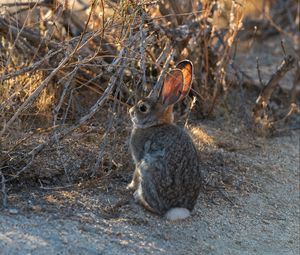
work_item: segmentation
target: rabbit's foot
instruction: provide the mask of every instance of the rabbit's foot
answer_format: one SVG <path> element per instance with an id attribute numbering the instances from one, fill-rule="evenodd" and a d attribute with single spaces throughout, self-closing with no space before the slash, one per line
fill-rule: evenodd
<path id="1" fill-rule="evenodd" d="M 141 189 L 137 189 L 134 193 L 133 195 L 135 203 L 136 202 L 137 203 L 141 203 L 142 194 Z"/>
<path id="2" fill-rule="evenodd" d="M 131 181 L 131 183 L 127 185 L 126 189 L 129 190 L 135 190 L 137 188 L 137 184 L 133 181 Z"/>
<path id="3" fill-rule="evenodd" d="M 139 169 L 136 169 L 134 172 L 132 180 L 128 185 L 126 189 L 129 190 L 136 190 L 138 188 L 140 181 L 140 173 Z"/>

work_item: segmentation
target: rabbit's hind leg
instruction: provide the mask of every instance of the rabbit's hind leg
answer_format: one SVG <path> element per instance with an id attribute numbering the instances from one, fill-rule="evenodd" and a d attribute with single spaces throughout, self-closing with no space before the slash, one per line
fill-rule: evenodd
<path id="1" fill-rule="evenodd" d="M 157 191 L 157 187 L 155 182 L 153 182 L 157 179 L 155 179 L 148 173 L 142 177 L 140 185 L 141 185 L 141 189 L 143 196 L 143 198 L 152 209 L 158 214 L 162 215 L 165 213 L 166 209 L 164 204 L 160 197 L 158 192 Z"/>
<path id="2" fill-rule="evenodd" d="M 151 207 L 145 199 L 143 193 L 142 188 L 140 183 L 138 187 L 138 188 L 134 193 L 133 195 L 136 202 L 141 204 L 146 209 L 152 212 L 157 214 L 158 213 L 155 209 Z"/>
<path id="3" fill-rule="evenodd" d="M 167 211 L 159 196 L 159 192 L 157 192 L 158 185 L 161 181 L 160 170 L 154 166 L 153 167 L 153 160 L 148 158 L 141 161 L 138 168 L 139 170 L 139 180 L 138 187 L 134 194 L 134 197 L 136 201 L 141 203 L 146 209 L 157 214 L 162 215 Z M 149 164 L 149 160 L 152 163 L 152 164 Z"/>

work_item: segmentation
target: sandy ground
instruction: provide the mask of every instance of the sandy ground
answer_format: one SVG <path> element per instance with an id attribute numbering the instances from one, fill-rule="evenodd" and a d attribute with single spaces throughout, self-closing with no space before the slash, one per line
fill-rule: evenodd
<path id="1" fill-rule="evenodd" d="M 202 192 L 191 218 L 181 222 L 171 222 L 147 212 L 133 202 L 131 194 L 124 190 L 131 174 L 119 175 L 100 187 L 96 180 L 86 184 L 55 190 L 46 190 L 34 187 L 9 195 L 10 209 L 0 212 L 0 254 L 7 254 L 299 254 L 299 228 L 299 153 L 300 139 L 299 132 L 293 131 L 287 135 L 268 139 L 248 137 L 242 134 L 243 140 L 239 134 L 234 134 L 219 128 L 212 128 L 204 124 L 200 126 L 211 138 L 218 137 L 219 141 L 229 140 L 232 144 L 220 146 L 209 145 L 201 152 L 221 156 L 223 167 L 229 167 L 228 175 L 234 179 L 235 185 L 225 185 L 223 196 L 219 191 Z M 197 144 L 201 147 L 201 141 L 197 140 Z M 241 182 L 240 188 L 235 184 Z"/>

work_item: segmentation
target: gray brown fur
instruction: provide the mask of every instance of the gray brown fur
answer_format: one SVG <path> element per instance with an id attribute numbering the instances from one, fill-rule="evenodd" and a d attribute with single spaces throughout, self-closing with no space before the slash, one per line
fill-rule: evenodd
<path id="1" fill-rule="evenodd" d="M 157 98 L 149 97 L 139 101 L 135 106 L 130 109 L 130 113 L 134 126 L 131 134 L 130 145 L 131 153 L 136 167 L 133 179 L 129 187 L 135 189 L 134 197 L 147 209 L 160 215 L 164 215 L 169 210 L 173 208 L 185 208 L 191 211 L 194 207 L 201 187 L 201 180 L 199 160 L 197 151 L 191 138 L 185 130 L 173 124 L 173 104 L 163 105 L 161 97 Z M 140 108 L 147 105 L 147 112 L 142 112 Z"/>

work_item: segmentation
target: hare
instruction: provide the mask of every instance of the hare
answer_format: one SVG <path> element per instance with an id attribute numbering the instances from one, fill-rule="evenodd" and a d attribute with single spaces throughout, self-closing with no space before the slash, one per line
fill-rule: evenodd
<path id="1" fill-rule="evenodd" d="M 133 123 L 133 127 L 130 140 L 130 149 L 135 165 L 135 170 L 132 181 L 128 186 L 129 189 L 135 189 L 134 198 L 147 209 L 154 213 L 164 216 L 170 220 L 178 220 L 188 217 L 195 204 L 200 191 L 201 181 L 198 154 L 191 137 L 181 128 L 177 126 L 173 123 L 173 105 L 184 98 L 188 94 L 192 82 L 193 70 L 192 62 L 185 60 L 178 64 L 176 68 L 169 72 L 166 77 L 159 95 L 156 94 L 152 91 L 149 96 L 141 100 L 129 110 L 130 116 Z"/>

